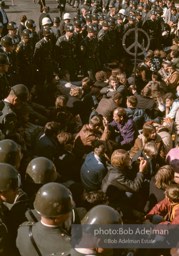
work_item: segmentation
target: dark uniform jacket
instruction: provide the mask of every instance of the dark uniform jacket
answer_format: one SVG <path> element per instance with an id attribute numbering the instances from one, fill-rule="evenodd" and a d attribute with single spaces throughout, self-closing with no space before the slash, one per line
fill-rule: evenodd
<path id="1" fill-rule="evenodd" d="M 39 256 L 39 255 L 35 249 L 30 238 L 29 237 L 29 226 L 32 226 L 32 231 L 33 237 L 38 248 L 43 256 L 51 255 L 53 253 L 61 253 L 61 255 L 66 255 L 66 252 L 70 252 L 69 251 L 71 247 L 70 238 L 66 233 L 61 227 L 55 226 L 51 227 L 43 225 L 41 222 L 38 222 L 34 224 L 29 223 L 25 223 L 19 227 L 18 234 L 16 242 L 18 248 L 21 256 Z"/>

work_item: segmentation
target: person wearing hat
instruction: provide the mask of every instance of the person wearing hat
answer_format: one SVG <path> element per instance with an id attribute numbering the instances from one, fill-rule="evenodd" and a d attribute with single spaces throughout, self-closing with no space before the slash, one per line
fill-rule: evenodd
<path id="1" fill-rule="evenodd" d="M 61 36 L 60 29 L 60 19 L 57 15 L 57 17 L 54 17 L 53 20 L 53 26 L 51 27 L 54 35 L 55 35 L 56 40 Z"/>
<path id="2" fill-rule="evenodd" d="M 0 52 L 0 88 L 1 86 L 0 95 L 0 100 L 2 100 L 6 97 L 7 97 L 8 94 L 10 90 L 10 85 L 7 74 L 9 69 L 10 63 L 8 56 L 4 53 L 2 52 Z"/>
<path id="3" fill-rule="evenodd" d="M 16 244 L 21 256 L 51 255 L 54 254 L 55 256 L 58 251 L 62 255 L 67 255 L 67 252 L 71 249 L 70 236 L 66 229 L 64 227 L 65 222 L 73 215 L 73 201 L 71 192 L 63 185 L 55 182 L 51 182 L 42 186 L 38 191 L 35 198 L 34 205 L 35 210 L 40 214 L 40 220 L 37 222 L 25 223 L 19 227 Z M 71 227 L 71 221 L 69 225 Z"/>
<path id="4" fill-rule="evenodd" d="M 29 89 L 32 88 L 33 84 L 33 75 L 34 73 L 33 64 L 32 62 L 34 49 L 32 44 L 31 42 L 32 34 L 30 30 L 28 29 L 24 29 L 22 32 L 21 36 L 21 40 L 16 49 L 16 57 L 17 63 L 16 61 L 17 69 L 17 70 L 19 77 L 20 82 L 26 85 Z"/>
<path id="5" fill-rule="evenodd" d="M 146 20 L 144 23 L 142 28 L 148 33 L 150 41 L 150 47 L 148 47 L 152 50 L 159 49 L 161 49 L 161 24 L 157 18 L 157 12 L 155 10 L 151 10 L 150 17 L 150 19 Z"/>
<path id="6" fill-rule="evenodd" d="M 49 13 L 50 9 L 48 6 L 44 6 L 42 9 L 42 12 L 39 17 L 39 28 L 41 31 L 42 27 L 42 21 L 44 17 L 49 17 L 47 18 L 51 19 L 51 23 L 52 21 L 52 19 L 51 18 Z"/>
<path id="7" fill-rule="evenodd" d="M 108 63 L 109 57 L 109 51 L 108 53 L 109 45 L 109 35 L 108 30 L 109 32 L 109 26 L 108 22 L 104 20 L 102 23 L 102 27 L 100 31 L 99 31 L 97 36 L 99 47 L 99 56 L 101 64 L 102 65 L 104 65 Z"/>
<path id="8" fill-rule="evenodd" d="M 8 35 L 7 35 L 2 38 L 1 39 L 1 44 L 3 52 L 8 56 L 9 60 L 10 63 L 9 68 L 7 72 L 8 78 L 8 80 L 11 85 L 15 85 L 18 81 L 18 77 L 17 70 L 16 61 L 15 44 L 13 38 Z"/>
<path id="9" fill-rule="evenodd" d="M 93 25 L 92 24 L 87 27 L 87 31 L 88 33 L 86 37 L 82 42 L 80 47 L 81 51 L 81 58 L 84 62 L 83 61 L 82 65 L 84 68 L 85 76 L 89 75 L 90 79 L 94 81 L 95 81 L 95 77 L 94 79 L 95 74 L 99 69 L 100 68 L 99 53 L 98 41 L 96 35 L 97 31 Z"/>
<path id="10" fill-rule="evenodd" d="M 74 26 L 70 23 L 66 24 L 65 25 L 65 35 L 63 35 L 60 37 L 58 39 L 56 43 L 56 59 L 58 63 L 60 68 L 63 70 L 68 70 L 72 81 L 73 81 L 76 79 L 77 71 L 77 49 L 75 39 L 73 35 L 74 33 Z"/>
<path id="11" fill-rule="evenodd" d="M 25 23 L 25 27 L 29 30 L 31 31 L 32 39 L 31 37 L 31 42 L 33 46 L 33 50 L 35 48 L 35 44 L 39 41 L 39 36 L 36 30 L 36 24 L 34 20 L 30 19 L 28 19 Z"/>
<path id="12" fill-rule="evenodd" d="M 36 82 L 38 86 L 39 84 L 41 88 L 39 88 L 39 93 L 42 93 L 41 89 L 42 89 L 46 81 L 46 83 L 47 83 L 51 82 L 53 75 L 54 72 L 57 71 L 57 65 L 55 61 L 55 42 L 53 33 L 52 29 L 48 26 L 43 29 L 43 38 L 39 41 L 36 43 L 33 56 L 33 62 L 35 66 L 36 74 L 35 73 L 36 78 Z"/>
<path id="13" fill-rule="evenodd" d="M 2 34 L 3 36 L 7 34 L 7 25 L 9 21 L 8 17 L 4 9 L 5 5 L 5 4 L 4 0 L 1 0 L 0 3 L 0 21 L 3 25 L 3 29 Z"/>
<path id="14" fill-rule="evenodd" d="M 12 21 L 8 23 L 7 26 L 8 33 L 6 34 L 8 35 L 13 39 L 15 48 L 16 48 L 17 44 L 20 42 L 20 38 L 18 34 L 17 35 L 18 29 L 16 22 Z"/>
<path id="15" fill-rule="evenodd" d="M 61 20 L 60 29 L 61 35 L 64 35 L 66 33 L 65 28 L 66 24 L 72 23 L 71 22 L 72 17 L 71 17 L 70 13 L 64 13 L 63 18 L 62 22 Z"/>

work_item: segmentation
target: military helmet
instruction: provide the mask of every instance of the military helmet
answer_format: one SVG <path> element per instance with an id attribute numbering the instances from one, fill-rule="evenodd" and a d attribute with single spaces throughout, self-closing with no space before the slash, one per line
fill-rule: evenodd
<path id="1" fill-rule="evenodd" d="M 12 46 L 14 45 L 14 41 L 13 38 L 7 35 L 1 38 L 1 44 L 3 47 Z"/>
<path id="2" fill-rule="evenodd" d="M 17 143 L 12 140 L 9 139 L 5 139 L 0 141 L 0 163 L 6 163 L 10 164 L 15 167 L 18 168 L 20 164 L 21 158 L 21 153 L 20 148 Z"/>
<path id="3" fill-rule="evenodd" d="M 28 19 L 25 23 L 26 28 L 31 29 L 36 27 L 35 21 L 31 19 Z"/>
<path id="4" fill-rule="evenodd" d="M 26 169 L 26 180 L 36 184 L 46 184 L 46 183 L 55 181 L 57 179 L 57 175 L 56 168 L 53 162 L 47 158 L 45 157 L 38 157 L 31 160 Z"/>
<path id="5" fill-rule="evenodd" d="M 16 22 L 12 21 L 7 24 L 7 29 L 10 30 L 16 30 L 18 28 Z"/>
<path id="6" fill-rule="evenodd" d="M 56 17 L 53 18 L 53 23 L 60 23 L 60 19 L 58 16 Z"/>
<path id="7" fill-rule="evenodd" d="M 22 101 L 27 101 L 27 100 L 29 96 L 29 91 L 27 87 L 23 84 L 16 84 L 18 85 L 13 85 L 15 86 L 11 87 L 11 89 L 18 98 Z"/>
<path id="8" fill-rule="evenodd" d="M 100 225 L 105 224 L 103 225 L 112 224 L 120 224 L 122 223 L 122 219 L 121 216 L 118 211 L 117 211 L 111 207 L 106 205 L 99 205 L 94 207 L 90 210 L 89 210 L 82 220 L 81 223 L 84 224 L 93 224 Z"/>
<path id="9" fill-rule="evenodd" d="M 0 53 L 0 65 L 9 65 L 10 63 L 8 56 L 4 53 Z"/>
<path id="10" fill-rule="evenodd" d="M 32 38 L 32 33 L 29 29 L 25 29 L 21 32 L 23 33 L 21 34 L 23 37 Z"/>
<path id="11" fill-rule="evenodd" d="M 43 30 L 43 36 L 51 36 L 53 33 L 52 29 L 49 27 L 44 27 Z"/>
<path id="12" fill-rule="evenodd" d="M 74 28 L 73 24 L 66 24 L 64 29 L 65 29 L 66 32 L 74 32 Z"/>
<path id="13" fill-rule="evenodd" d="M 72 210 L 73 206 L 72 197 L 70 190 L 63 185 L 58 183 L 52 182 L 51 182 L 44 185 L 38 190 L 34 203 L 34 207 L 37 212 L 42 216 L 51 218 L 56 217 L 60 215 L 68 213 Z"/>
<path id="14" fill-rule="evenodd" d="M 48 25 L 52 25 L 52 20 L 48 17 L 44 17 L 42 20 L 42 26 Z"/>
<path id="15" fill-rule="evenodd" d="M 19 175 L 17 171 L 12 165 L 5 163 L 0 163 L 0 191 L 8 191 L 10 189 L 16 189 L 18 186 L 18 177 Z"/>

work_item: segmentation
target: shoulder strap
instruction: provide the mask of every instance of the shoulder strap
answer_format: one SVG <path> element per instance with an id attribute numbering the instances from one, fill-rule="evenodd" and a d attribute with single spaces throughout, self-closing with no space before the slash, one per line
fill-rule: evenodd
<path id="1" fill-rule="evenodd" d="M 32 232 L 32 226 L 34 225 L 29 225 L 29 237 L 36 251 L 39 256 L 43 256 L 42 255 L 34 239 Z"/>

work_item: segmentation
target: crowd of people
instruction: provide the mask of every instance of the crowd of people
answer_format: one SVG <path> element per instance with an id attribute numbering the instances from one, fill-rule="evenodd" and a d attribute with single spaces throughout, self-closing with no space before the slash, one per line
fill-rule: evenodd
<path id="1" fill-rule="evenodd" d="M 67 255 L 76 256 L 84 255 L 139 256 L 174 256 L 179 255 L 178 249 L 149 249 L 133 248 L 135 250 L 95 248 L 72 248 L 70 241 L 72 224 L 139 224 L 148 223 L 168 225 L 179 224 L 179 14 L 174 2 L 170 0 L 142 1 L 103 1 L 94 0 L 85 2 L 71 1 L 58 1 L 59 16 L 51 18 L 50 9 L 43 0 L 39 17 L 39 24 L 24 15 L 20 17 L 19 24 L 9 20 L 4 8 L 4 1 L 0 1 L 0 211 L 0 255 L 5 256 Z M 132 51 L 134 42 L 133 31 L 144 30 L 147 34 L 147 38 L 139 33 L 138 38 L 141 47 L 137 53 L 135 48 L 131 55 L 127 49 Z M 67 3 L 78 9 L 74 17 L 65 11 Z"/>

